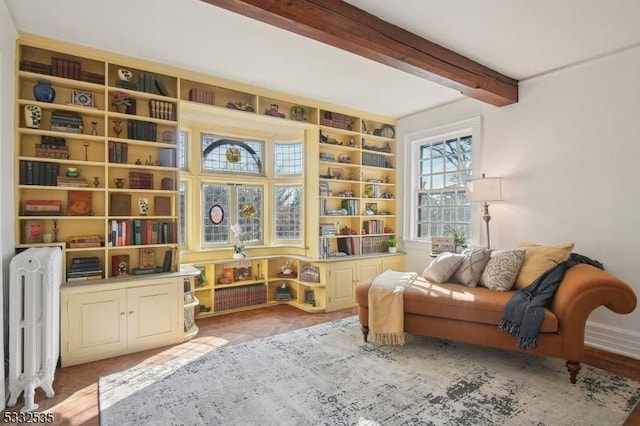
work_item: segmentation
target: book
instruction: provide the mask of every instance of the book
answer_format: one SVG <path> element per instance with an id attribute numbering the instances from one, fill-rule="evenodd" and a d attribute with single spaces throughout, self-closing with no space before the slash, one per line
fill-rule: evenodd
<path id="1" fill-rule="evenodd" d="M 92 213 L 92 193 L 88 191 L 68 191 L 68 203 L 67 214 L 70 216 L 90 216 Z"/>
<path id="2" fill-rule="evenodd" d="M 171 203 L 171 197 L 167 196 L 154 196 L 154 216 L 171 216 L 171 212 L 172 208 Z"/>
<path id="3" fill-rule="evenodd" d="M 165 253 L 163 261 L 163 269 L 162 267 L 163 272 L 169 272 L 171 271 L 172 263 L 172 250 L 168 248 Z"/>
<path id="4" fill-rule="evenodd" d="M 132 275 L 144 275 L 158 273 L 162 272 L 162 267 L 158 266 L 157 267 L 147 268 L 134 268 L 132 271 Z"/>
<path id="5" fill-rule="evenodd" d="M 70 264 L 73 265 L 91 263 L 99 263 L 99 257 L 95 256 L 91 256 L 93 257 L 82 257 L 72 258 Z"/>
<path id="6" fill-rule="evenodd" d="M 129 275 L 129 255 L 112 255 L 112 270 L 111 275 L 115 277 L 120 277 Z"/>
<path id="7" fill-rule="evenodd" d="M 109 216 L 131 216 L 131 194 L 123 193 L 110 193 L 110 201 Z"/>
<path id="8" fill-rule="evenodd" d="M 170 93 L 164 84 L 163 81 L 158 78 L 156 78 L 155 81 L 155 86 L 159 94 L 161 94 L 163 96 L 168 96 L 171 94 Z"/>

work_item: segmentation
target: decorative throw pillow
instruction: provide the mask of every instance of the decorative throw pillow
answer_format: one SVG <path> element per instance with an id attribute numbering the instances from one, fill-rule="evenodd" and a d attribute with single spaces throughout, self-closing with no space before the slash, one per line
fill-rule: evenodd
<path id="1" fill-rule="evenodd" d="M 479 284 L 490 289 L 500 291 L 509 291 L 513 286 L 524 259 L 525 253 L 525 249 L 516 249 L 512 250 L 499 250 L 493 251 L 481 275 Z"/>
<path id="2" fill-rule="evenodd" d="M 441 283 L 447 281 L 453 274 L 459 266 L 463 259 L 463 255 L 447 252 L 443 252 L 438 255 L 422 273 L 423 278 L 436 283 Z"/>
<path id="3" fill-rule="evenodd" d="M 473 249 L 467 249 L 462 252 L 463 259 L 460 265 L 453 275 L 451 281 L 463 284 L 469 287 L 476 287 L 480 279 L 483 270 L 490 257 L 491 250 L 486 248 L 475 248 Z"/>
<path id="4" fill-rule="evenodd" d="M 574 243 L 552 246 L 544 246 L 528 242 L 519 244 L 516 248 L 521 248 L 526 250 L 523 263 L 516 279 L 515 286 L 518 289 L 525 288 L 546 271 L 554 267 L 568 259 L 574 247 Z"/>

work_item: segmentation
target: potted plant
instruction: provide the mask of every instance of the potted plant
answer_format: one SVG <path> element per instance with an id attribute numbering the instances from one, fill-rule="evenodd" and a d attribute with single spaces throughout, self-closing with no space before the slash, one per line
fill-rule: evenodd
<path id="1" fill-rule="evenodd" d="M 111 103 L 113 105 L 117 112 L 124 113 L 126 112 L 127 108 L 131 106 L 131 101 L 126 93 L 117 91 L 113 93 L 113 99 Z"/>
<path id="2" fill-rule="evenodd" d="M 392 236 L 393 237 L 389 237 L 387 241 L 388 251 L 390 253 L 396 253 L 397 247 L 397 240 L 396 238 Z"/>
<path id="3" fill-rule="evenodd" d="M 454 239 L 455 251 L 460 252 L 467 247 L 466 245 L 467 237 L 466 233 L 462 229 L 454 228 L 449 228 L 448 233 L 452 235 Z"/>

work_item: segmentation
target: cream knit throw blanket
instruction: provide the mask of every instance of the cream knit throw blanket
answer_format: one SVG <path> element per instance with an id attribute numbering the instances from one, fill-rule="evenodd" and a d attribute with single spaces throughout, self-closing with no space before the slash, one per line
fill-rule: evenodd
<path id="1" fill-rule="evenodd" d="M 418 275 L 410 272 L 401 272 L 388 270 L 375 277 L 369 289 L 368 297 L 369 319 L 369 339 L 375 343 L 385 345 L 402 345 L 405 343 L 404 329 L 404 323 L 403 319 L 404 315 L 403 294 L 405 289 L 411 280 Z"/>

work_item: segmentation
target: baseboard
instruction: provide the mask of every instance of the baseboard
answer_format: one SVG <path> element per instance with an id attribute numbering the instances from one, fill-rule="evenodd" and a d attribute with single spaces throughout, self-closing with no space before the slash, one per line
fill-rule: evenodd
<path id="1" fill-rule="evenodd" d="M 640 360 L 640 333 L 619 328 L 605 325 L 588 321 L 585 328 L 585 344 L 589 346 L 628 357 Z"/>

